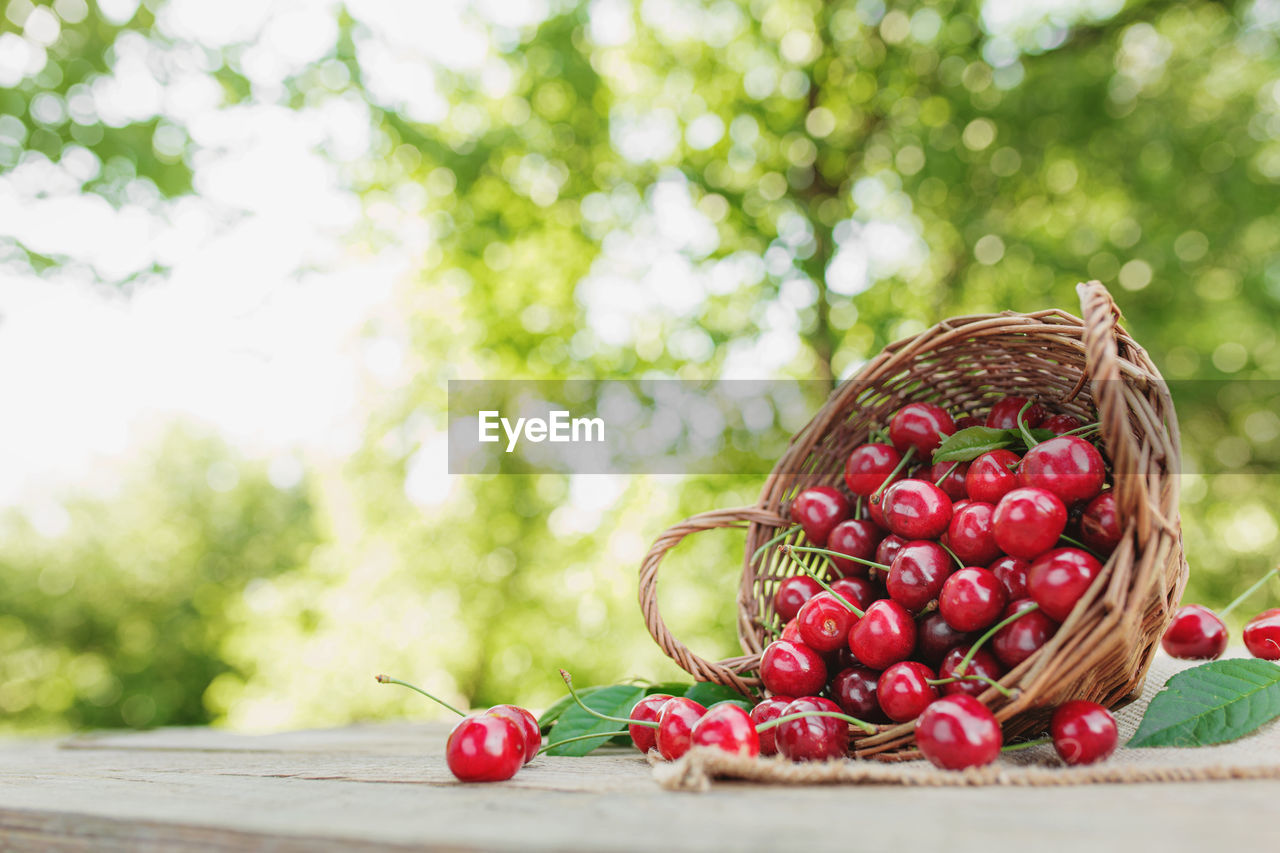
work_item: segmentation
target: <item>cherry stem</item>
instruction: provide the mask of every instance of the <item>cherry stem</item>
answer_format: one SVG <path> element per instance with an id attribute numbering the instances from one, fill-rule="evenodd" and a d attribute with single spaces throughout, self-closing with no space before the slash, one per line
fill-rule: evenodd
<path id="1" fill-rule="evenodd" d="M 854 518 L 858 518 L 861 516 L 863 508 L 863 496 L 858 495 L 855 500 Z"/>
<path id="2" fill-rule="evenodd" d="M 630 725 L 640 725 L 655 728 L 659 727 L 659 723 L 611 716 L 603 714 L 589 707 L 581 700 L 573 686 L 571 675 L 566 671 L 560 668 L 559 672 L 576 704 L 589 714 L 603 720 Z M 610 735 L 616 735 L 622 732 L 616 731 Z"/>
<path id="3" fill-rule="evenodd" d="M 969 664 L 979 649 L 1001 629 L 1027 614 L 1040 609 L 1038 604 L 1032 603 L 1006 618 L 1001 620 L 990 627 L 972 646 L 957 666 L 955 672 L 961 676 L 965 675 Z"/>
<path id="4" fill-rule="evenodd" d="M 870 497 L 871 503 L 878 503 L 881 494 L 894 480 L 897 476 L 906 466 L 913 457 L 915 452 L 915 446 L 911 445 L 903 455 L 899 462 L 877 489 Z"/>
<path id="5" fill-rule="evenodd" d="M 613 731 L 615 732 L 602 732 L 580 735 L 563 739 L 546 745 L 538 751 L 537 755 L 542 755 L 550 750 L 565 744 L 592 739 L 610 738 L 618 736 L 621 732 Z"/>
<path id="6" fill-rule="evenodd" d="M 1022 750 L 1051 743 L 1051 738 L 1043 737 L 1038 739 L 1011 744 L 1002 747 L 1001 752 L 1013 752 Z"/>
<path id="7" fill-rule="evenodd" d="M 757 733 L 765 731 L 785 722 L 812 717 L 826 717 L 843 720 L 860 728 L 868 734 L 875 734 L 878 730 L 875 725 L 843 713 L 831 711 L 806 711 L 781 716 L 756 726 Z"/>
<path id="8" fill-rule="evenodd" d="M 1094 422 L 1060 434 L 1063 436 L 1081 436 L 1093 431 L 1100 429 L 1100 422 Z"/>
<path id="9" fill-rule="evenodd" d="M 1087 552 L 1099 560 L 1105 560 L 1102 556 L 1085 544 L 1068 535 L 1062 534 L 1058 539 L 1068 542 L 1073 546 Z"/>
<path id="10" fill-rule="evenodd" d="M 1028 449 L 1035 447 L 1038 443 L 1024 422 L 1024 415 L 1034 403 L 1032 400 L 1028 400 L 1019 411 L 1016 420 L 1018 429 Z"/>
<path id="11" fill-rule="evenodd" d="M 956 461 L 935 483 L 935 487 L 941 488 L 943 483 L 956 469 L 961 463 L 960 461 Z"/>
<path id="12" fill-rule="evenodd" d="M 959 568 L 965 568 L 965 564 L 955 553 L 949 546 L 939 541 L 938 543 L 954 560 Z"/>
<path id="13" fill-rule="evenodd" d="M 1268 572 L 1255 583 L 1240 595 L 1222 610 L 1218 614 L 1220 618 L 1224 618 L 1233 610 L 1241 604 L 1280 572 L 1280 565 Z"/>
<path id="14" fill-rule="evenodd" d="M 841 604 L 860 618 L 864 615 L 864 612 L 839 593 L 834 590 L 831 586 L 809 567 L 796 559 L 796 562 L 804 572 L 816 581 L 822 588 L 833 596 Z M 784 552 L 790 553 L 792 549 L 798 548 L 795 546 L 784 546 Z M 822 549 L 805 549 L 808 550 L 824 550 Z"/>
<path id="15" fill-rule="evenodd" d="M 808 546 L 788 545 L 782 550 L 806 553 L 813 553 L 835 558 L 848 560 L 882 570 L 887 571 L 892 567 L 885 564 L 867 560 L 827 549 Z"/>
<path id="16" fill-rule="evenodd" d="M 761 545 L 753 554 L 750 563 L 754 564 L 766 550 L 800 529 L 800 525 L 796 524 L 784 529 Z"/>
<path id="17" fill-rule="evenodd" d="M 374 677 L 377 682 L 387 684 L 394 684 L 402 686 L 414 691 L 428 698 L 449 710 L 460 716 L 466 717 L 465 712 L 461 711 L 438 697 L 414 685 L 398 679 L 396 679 L 384 674 L 380 674 Z"/>
<path id="18" fill-rule="evenodd" d="M 974 681 L 984 683 L 995 689 L 1007 698 L 1015 698 L 1015 692 L 987 676 L 977 673 L 938 679 L 927 680 L 928 684 L 938 686 L 963 681 Z"/>

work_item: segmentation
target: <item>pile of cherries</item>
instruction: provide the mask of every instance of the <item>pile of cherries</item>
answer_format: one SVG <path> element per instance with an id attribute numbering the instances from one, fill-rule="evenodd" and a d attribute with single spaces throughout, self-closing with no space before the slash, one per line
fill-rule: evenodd
<path id="1" fill-rule="evenodd" d="M 844 467 L 844 489 L 818 485 L 796 494 L 789 517 L 803 529 L 806 546 L 782 545 L 789 555 L 822 554 L 831 568 L 788 577 L 778 585 L 772 604 L 782 623 L 780 637 L 765 647 L 758 675 L 770 696 L 753 713 L 754 719 L 793 714 L 808 706 L 840 711 L 869 724 L 914 722 L 917 745 L 934 764 L 951 769 L 993 762 L 1003 744 L 999 724 L 977 697 L 990 688 L 1010 695 L 998 680 L 1048 642 L 1100 574 L 1105 559 L 1120 542 L 1121 531 L 1104 457 L 1084 436 L 1095 429 L 1066 414 L 1051 415 L 1038 403 L 1016 396 L 997 401 L 983 422 L 968 416 L 957 423 L 943 407 L 915 401 L 895 412 L 884 439 L 853 448 Z M 1069 748 L 1065 759 L 1081 763 L 1105 758 L 1115 746 L 1114 721 L 1102 706 L 1072 702 L 1057 710 L 1054 730 L 1110 731 L 1092 747 Z M 1019 432 L 1026 452 L 997 448 L 960 462 L 934 460 L 945 438 L 974 425 Z M 843 728 L 844 743 L 833 733 L 829 752 L 794 747 L 785 727 L 762 749 L 800 760 L 844 753 L 848 727 L 830 716 L 794 724 L 817 738 L 819 730 Z"/>

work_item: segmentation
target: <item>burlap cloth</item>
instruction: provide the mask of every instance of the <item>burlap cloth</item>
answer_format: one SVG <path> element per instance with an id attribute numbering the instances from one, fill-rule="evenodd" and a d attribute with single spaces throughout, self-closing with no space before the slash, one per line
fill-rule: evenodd
<path id="1" fill-rule="evenodd" d="M 995 785 L 1043 786 L 1109 783 L 1162 782 L 1280 778 L 1280 722 L 1269 723 L 1250 736 L 1221 745 L 1192 748 L 1124 748 L 1136 729 L 1149 702 L 1173 674 L 1196 664 L 1172 659 L 1161 652 L 1150 669 L 1141 697 L 1116 712 L 1121 746 L 1109 760 L 1092 766 L 1070 767 L 1062 762 L 1049 744 L 1003 754 L 996 764 L 957 772 L 937 769 L 922 759 L 892 763 L 869 760 L 848 760 L 818 763 L 795 763 L 779 758 L 744 759 L 711 748 L 696 748 L 676 762 L 654 761 L 653 775 L 662 787 L 671 790 L 707 790 L 713 777 L 768 784 L 875 784 L 921 786 L 962 786 Z M 1233 648 L 1231 656 L 1244 656 Z"/>

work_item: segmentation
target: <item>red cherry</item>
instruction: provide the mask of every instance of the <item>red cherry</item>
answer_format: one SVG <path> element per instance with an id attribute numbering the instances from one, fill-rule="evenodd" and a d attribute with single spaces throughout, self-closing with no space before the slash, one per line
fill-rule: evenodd
<path id="1" fill-rule="evenodd" d="M 691 741 L 693 746 L 706 746 L 718 748 L 728 753 L 750 758 L 758 756 L 761 750 L 760 738 L 749 713 L 733 702 L 722 702 L 709 709 L 694 726 L 691 733 Z"/>
<path id="2" fill-rule="evenodd" d="M 793 761 L 820 761 L 845 757 L 848 747 L 848 723 L 837 718 L 812 716 L 785 722 L 777 726 L 776 743 L 780 754 Z M 830 700 L 814 696 L 808 696 L 794 700 L 784 710 L 783 715 L 817 711 L 827 711 L 840 712 L 840 708 Z"/>
<path id="3" fill-rule="evenodd" d="M 1038 488 L 1024 487 L 1008 492 L 997 505 L 993 517 L 993 528 L 996 542 L 1005 553 L 1030 560 L 1050 549 L 1056 544 L 1065 529 L 1068 513 L 1061 500 L 1051 492 Z"/>
<path id="4" fill-rule="evenodd" d="M 1280 660 L 1280 609 L 1270 609 L 1260 613 L 1248 621 L 1243 632 L 1243 639 L 1246 647 L 1254 657 L 1269 660 Z"/>
<path id="5" fill-rule="evenodd" d="M 985 426 L 985 419 L 970 415 L 966 415 L 956 420 L 957 431 L 976 426 Z"/>
<path id="6" fill-rule="evenodd" d="M 948 651 L 938 671 L 940 679 L 956 678 L 962 675 L 980 675 L 993 680 L 998 680 L 1004 673 L 1004 669 L 996 657 L 985 648 L 980 648 L 970 660 L 963 673 L 958 673 L 958 667 L 972 646 L 962 645 Z M 976 697 L 988 689 L 988 683 L 975 679 L 963 679 L 943 685 L 943 692 L 948 695 L 963 693 Z"/>
<path id="7" fill-rule="evenodd" d="M 657 722 L 661 708 L 672 696 L 668 694 L 656 693 L 644 697 L 634 704 L 628 716 L 631 719 L 650 723 Z M 656 746 L 656 729 L 646 725 L 629 725 L 628 731 L 634 745 L 642 754 L 646 754 Z"/>
<path id="8" fill-rule="evenodd" d="M 1018 482 L 1023 486 L 1041 488 L 1053 493 L 1066 505 L 1089 500 L 1099 494 L 1105 485 L 1106 469 L 1102 456 L 1092 444 L 1076 436 L 1059 436 L 1039 444 L 1027 451 L 1018 467 Z"/>
<path id="9" fill-rule="evenodd" d="M 1027 572 L 1030 565 L 1028 561 L 1019 558 L 1005 555 L 999 558 L 990 564 L 987 568 L 1000 580 L 1009 600 L 1013 600 L 1030 597 L 1026 584 Z"/>
<path id="10" fill-rule="evenodd" d="M 1118 728 L 1114 716 L 1102 705 L 1090 701 L 1074 700 L 1064 704 L 1057 709 L 1052 717 L 1050 729 L 1054 747 L 1060 757 L 1069 765 L 1085 765 L 1104 760 L 1114 753 L 1118 742 Z"/>
<path id="11" fill-rule="evenodd" d="M 1062 435 L 1080 428 L 1083 424 L 1079 419 L 1073 416 L 1065 414 L 1057 414 L 1049 417 L 1039 424 L 1039 428 L 1049 431 L 1057 435 Z"/>
<path id="12" fill-rule="evenodd" d="M 854 605 L 860 610 L 864 610 L 877 599 L 884 597 L 878 585 L 865 578 L 857 577 L 840 578 L 830 584 L 832 591 Z"/>
<path id="13" fill-rule="evenodd" d="M 797 620 L 793 618 L 785 624 L 782 632 L 780 636 L 781 639 L 798 643 L 802 642 L 798 627 Z"/>
<path id="14" fill-rule="evenodd" d="M 954 434 L 956 427 L 950 415 L 942 408 L 934 404 L 918 402 L 908 404 L 899 410 L 892 419 L 889 426 L 890 439 L 898 452 L 905 453 L 909 447 L 914 447 L 918 458 L 929 459 L 944 436 Z"/>
<path id="15" fill-rule="evenodd" d="M 840 492 L 834 488 L 825 486 L 815 486 L 798 493 L 792 502 L 790 512 L 791 518 L 803 527 L 806 537 L 810 542 L 819 547 L 825 547 L 830 533 L 835 526 L 850 516 L 850 505 L 848 499 Z"/>
<path id="16" fill-rule="evenodd" d="M 966 491 L 970 499 L 995 504 L 1007 493 L 1017 487 L 1018 482 L 1015 470 L 1021 458 L 1015 453 L 1005 449 L 999 449 L 980 455 L 971 463 L 966 474 Z"/>
<path id="17" fill-rule="evenodd" d="M 925 540 L 907 542 L 900 551 L 891 566 L 886 586 L 890 598 L 913 612 L 919 612 L 938 597 L 945 581 L 955 566 L 949 555 L 938 543 Z"/>
<path id="18" fill-rule="evenodd" d="M 785 640 L 776 640 L 766 647 L 762 656 L 759 674 L 766 689 L 772 694 L 803 695 L 816 694 L 826 684 L 827 672 L 825 662 L 817 652 L 803 644 Z"/>
<path id="19" fill-rule="evenodd" d="M 985 423 L 987 427 L 999 429 L 1018 429 L 1018 414 L 1028 402 L 1026 397 L 1010 396 L 1001 399 L 992 406 Z M 1046 416 L 1046 411 L 1043 406 L 1038 403 L 1033 403 L 1022 416 L 1022 423 L 1029 428 L 1034 428 L 1040 425 Z"/>
<path id="20" fill-rule="evenodd" d="M 542 745 L 541 731 L 536 718 L 527 710 L 518 706 L 507 704 L 500 704 L 490 708 L 483 713 L 490 715 L 504 717 L 514 722 L 520 727 L 524 741 L 524 764 L 530 763 L 538 753 Z"/>
<path id="21" fill-rule="evenodd" d="M 1211 660 L 1220 657 L 1228 645 L 1228 633 L 1225 625 L 1219 616 L 1210 609 L 1198 604 L 1182 606 L 1175 614 L 1162 639 L 1162 648 L 1174 658 Z"/>
<path id="22" fill-rule="evenodd" d="M 877 688 L 880 672 L 861 665 L 856 665 L 840 671 L 832 681 L 830 694 L 845 713 L 868 722 L 880 722 L 886 719 L 883 714 L 877 696 Z"/>
<path id="23" fill-rule="evenodd" d="M 805 645 L 817 652 L 830 652 L 834 651 L 847 643 L 849 631 L 855 619 L 855 615 L 831 593 L 825 591 L 813 597 L 802 606 L 796 620 L 801 639 Z M 817 691 L 795 691 L 804 693 Z"/>
<path id="24" fill-rule="evenodd" d="M 918 747 L 929 761 L 940 768 L 956 770 L 990 764 L 999 756 L 1002 743 L 1001 727 L 990 710 L 975 698 L 964 693 L 944 697 L 930 704 L 916 720 L 915 736 Z"/>
<path id="25" fill-rule="evenodd" d="M 785 579 L 780 583 L 774 597 L 774 611 L 785 623 L 795 618 L 803 604 L 815 595 L 822 591 L 821 585 L 814 579 L 807 575 L 797 575 Z"/>
<path id="26" fill-rule="evenodd" d="M 867 497 L 876 492 L 897 467 L 901 460 L 901 454 L 891 445 L 879 443 L 867 443 L 859 446 L 852 451 L 846 462 L 844 474 L 845 482 L 850 491 L 855 495 Z"/>
<path id="27" fill-rule="evenodd" d="M 489 782 L 502 781 L 512 778 L 524 763 L 526 739 L 520 725 L 508 717 L 486 713 L 465 716 L 449 735 L 446 745 L 446 762 L 454 776 L 464 782 Z"/>
<path id="28" fill-rule="evenodd" d="M 952 515 L 952 504 L 946 493 L 930 482 L 924 480 L 909 479 L 896 482 L 887 488 L 883 494 L 881 503 L 885 519 L 891 532 L 907 539 L 936 539 L 946 531 Z"/>
<path id="29" fill-rule="evenodd" d="M 938 485 L 942 490 L 953 502 L 963 500 L 968 497 L 966 486 L 966 478 L 969 462 L 941 462 L 933 465 L 923 478 Z"/>
<path id="30" fill-rule="evenodd" d="M 1114 492 L 1106 491 L 1096 497 L 1088 503 L 1080 520 L 1080 534 L 1085 545 L 1102 554 L 1110 554 L 1119 543 L 1122 533 L 1116 508 Z"/>
<path id="31" fill-rule="evenodd" d="M 995 623 L 1007 603 L 1007 594 L 999 580 L 990 570 L 977 567 L 966 567 L 951 574 L 943 585 L 939 598 L 939 610 L 949 625 L 958 631 L 976 631 L 984 629 Z"/>
<path id="32" fill-rule="evenodd" d="M 985 502 L 969 501 L 964 506 L 954 510 L 947 532 L 947 543 L 961 561 L 970 565 L 986 565 L 1000 556 L 1001 551 L 995 540 L 993 527 L 994 505 Z"/>
<path id="33" fill-rule="evenodd" d="M 851 519 L 841 522 L 831 532 L 828 538 L 827 549 L 863 560 L 874 561 L 876 549 L 885 534 L 872 521 Z M 832 556 L 830 561 L 843 576 L 865 576 L 868 572 L 868 568 L 865 564 Z"/>
<path id="34" fill-rule="evenodd" d="M 970 642 L 973 638 L 971 634 L 957 631 L 948 624 L 940 612 L 930 614 L 918 623 L 916 655 L 925 662 L 935 667 L 942 663 L 945 656 L 956 646 Z"/>
<path id="35" fill-rule="evenodd" d="M 898 554 L 906 543 L 906 540 L 896 535 L 890 534 L 881 541 L 876 550 L 875 557 L 875 562 L 887 565 L 891 565 Z"/>
<path id="36" fill-rule="evenodd" d="M 775 719 L 781 716 L 786 706 L 795 700 L 791 696 L 775 696 L 763 700 L 752 709 L 750 716 L 752 723 L 757 726 Z M 759 746 L 759 755 L 770 756 L 777 754 L 776 735 L 776 726 L 758 732 Z"/>
<path id="37" fill-rule="evenodd" d="M 1054 621 L 1063 622 L 1100 573 L 1103 565 L 1088 552 L 1075 548 L 1058 548 L 1041 555 L 1032 562 L 1027 575 L 1027 585 L 1031 598 L 1036 601 L 1047 616 Z"/>
<path id="38" fill-rule="evenodd" d="M 880 676 L 877 687 L 878 700 L 885 715 L 895 722 L 904 722 L 918 717 L 938 696 L 936 688 L 927 682 L 936 678 L 935 673 L 925 664 L 912 661 L 903 661 L 890 666 Z"/>
<path id="39" fill-rule="evenodd" d="M 707 711 L 705 707 L 694 701 L 684 697 L 676 697 L 668 700 L 661 707 L 657 721 L 659 725 L 656 737 L 656 746 L 663 758 L 672 761 L 684 755 L 692 745 L 692 729 Z"/>
<path id="40" fill-rule="evenodd" d="M 1048 641 L 1056 631 L 1058 626 L 1041 611 L 1037 609 L 1023 614 L 1020 618 L 1000 629 L 992 639 L 992 650 L 1002 665 L 1010 669 L 1014 668 L 1028 658 Z M 1033 604 L 1030 599 L 1021 599 L 1011 603 L 1002 615 L 1002 619 L 1009 617 Z"/>
<path id="41" fill-rule="evenodd" d="M 849 637 L 850 648 L 857 660 L 863 665 L 881 671 L 894 663 L 907 659 L 915 647 L 916 629 L 914 620 L 910 612 L 900 604 L 890 599 L 882 599 L 869 606 L 861 619 L 857 621 Z"/>

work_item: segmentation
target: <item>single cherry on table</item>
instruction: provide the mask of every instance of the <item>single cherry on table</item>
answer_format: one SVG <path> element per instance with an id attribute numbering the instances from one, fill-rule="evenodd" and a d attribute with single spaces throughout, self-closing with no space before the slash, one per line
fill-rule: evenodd
<path id="1" fill-rule="evenodd" d="M 1001 727 L 990 710 L 975 698 L 964 693 L 944 697 L 930 704 L 915 721 L 915 737 L 919 749 L 929 761 L 940 768 L 956 770 L 987 765 L 995 761 L 999 755 L 1003 741 Z"/>
<path id="2" fill-rule="evenodd" d="M 1253 617 L 1246 625 L 1243 632 L 1243 639 L 1247 649 L 1254 657 L 1269 660 L 1280 660 L 1280 609 L 1269 609 Z"/>
<path id="3" fill-rule="evenodd" d="M 1228 632 L 1225 624 L 1215 612 L 1203 605 L 1192 604 L 1179 607 L 1162 638 L 1162 647 L 1173 658 L 1199 660 L 1213 660 L 1221 656 L 1228 646 Z"/>
<path id="4" fill-rule="evenodd" d="M 451 732 L 446 743 L 446 763 L 454 776 L 462 782 L 495 782 L 511 779 L 525 762 L 526 739 L 521 727 L 509 717 L 489 714 L 485 712 L 464 717 Z"/>
<path id="5" fill-rule="evenodd" d="M 1114 753 L 1118 743 L 1118 730 L 1115 718 L 1106 708 L 1097 703 L 1081 700 L 1075 700 L 1064 703 L 1056 710 L 1052 718 L 1050 730 L 1054 748 L 1063 761 L 1070 765 L 1086 765 L 1104 760 Z"/>

